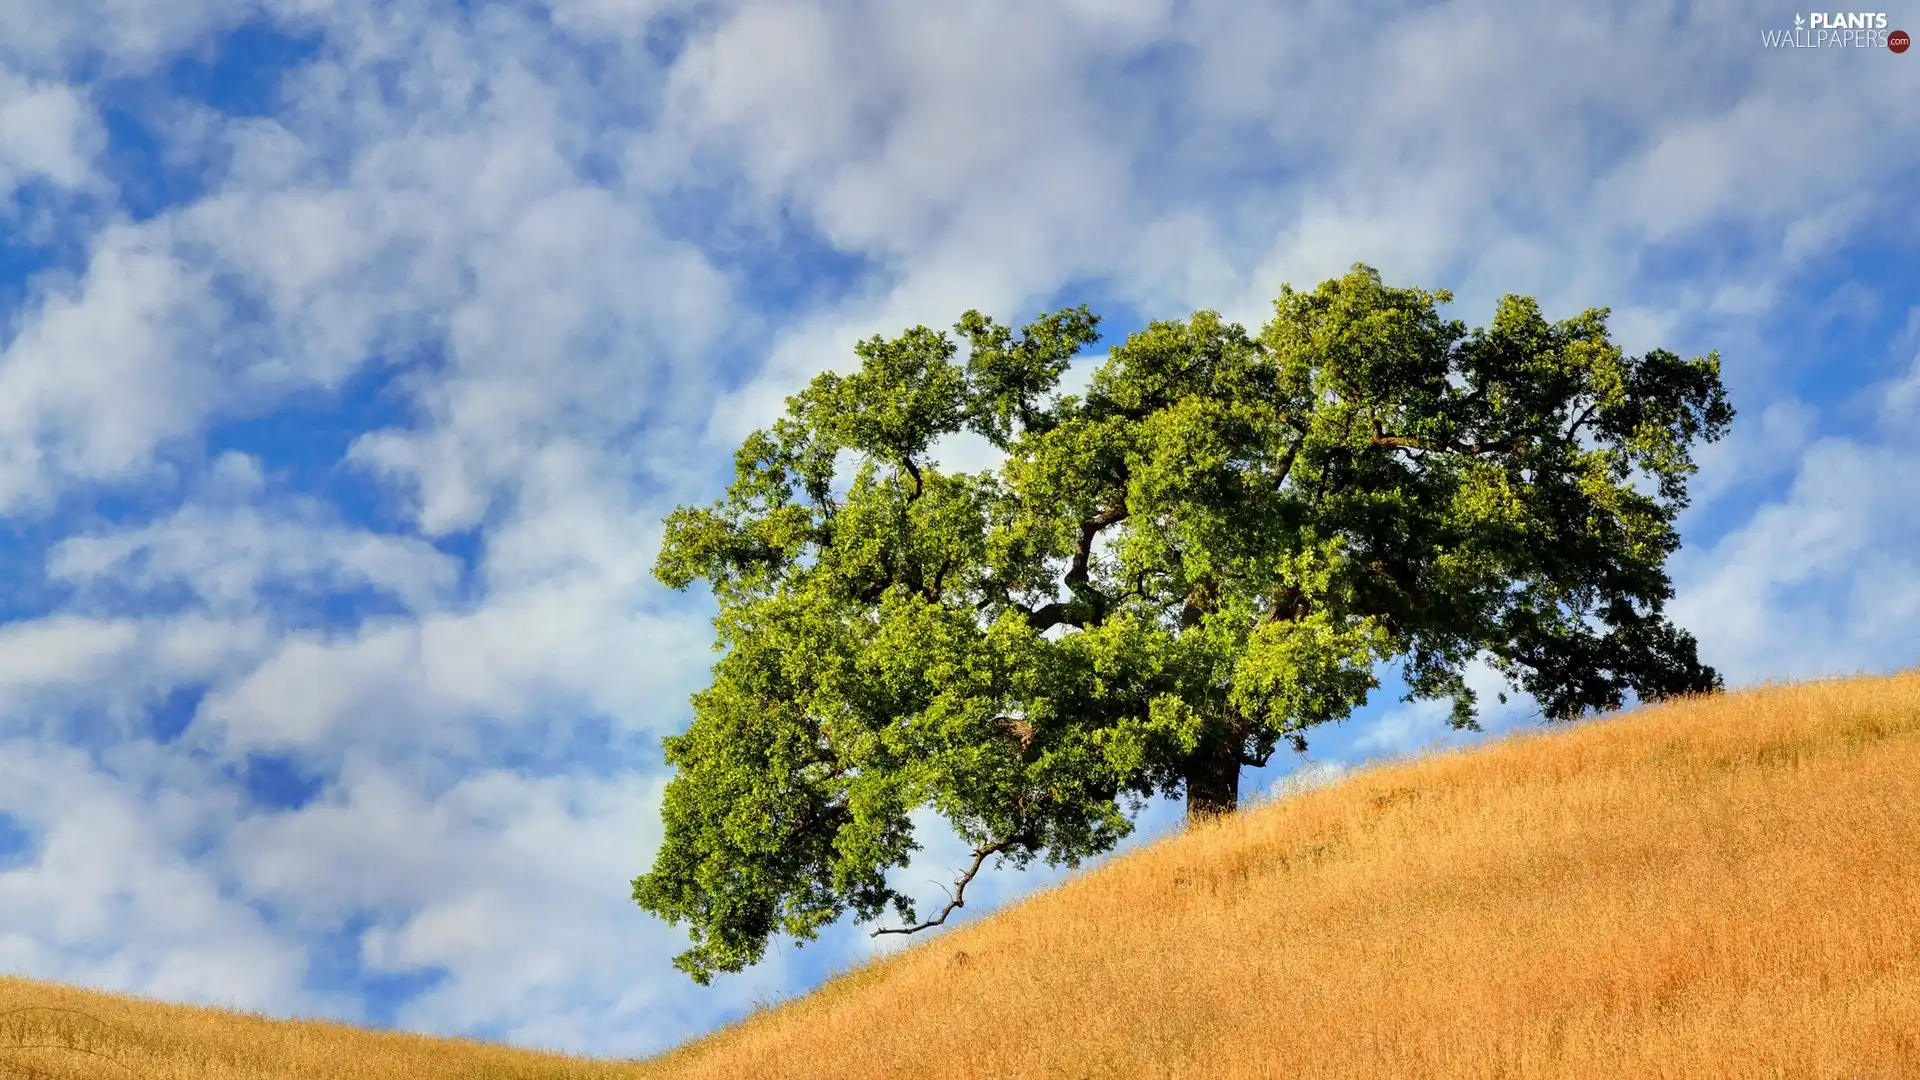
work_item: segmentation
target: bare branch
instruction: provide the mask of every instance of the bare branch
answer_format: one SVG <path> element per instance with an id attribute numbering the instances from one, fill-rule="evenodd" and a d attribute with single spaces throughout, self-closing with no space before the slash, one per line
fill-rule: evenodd
<path id="1" fill-rule="evenodd" d="M 941 565 L 937 570 L 929 594 L 929 599 L 938 601 L 942 594 L 945 576 L 954 568 L 954 560 L 951 554 L 944 556 Z"/>
<path id="2" fill-rule="evenodd" d="M 1580 428 L 1590 421 L 1600 401 L 1596 398 L 1593 402 L 1590 402 L 1572 422 L 1562 437 L 1571 440 Z"/>
<path id="3" fill-rule="evenodd" d="M 1178 624 L 1183 631 L 1199 625 L 1205 615 L 1215 611 L 1214 598 L 1207 584 L 1202 583 L 1195 586 L 1187 597 L 1183 605 Z"/>
<path id="4" fill-rule="evenodd" d="M 1242 766 L 1254 768 L 1264 768 L 1271 758 L 1273 751 L 1270 747 L 1266 753 L 1257 756 L 1243 752 L 1237 755 L 1237 760 Z"/>
<path id="5" fill-rule="evenodd" d="M 1436 446 L 1425 443 L 1420 440 L 1391 435 L 1381 435 L 1370 439 L 1370 445 L 1413 451 L 1441 451 L 1471 455 L 1499 452 L 1519 452 L 1524 449 L 1524 444 L 1518 440 L 1493 443 L 1461 443 L 1450 440 Z"/>
<path id="6" fill-rule="evenodd" d="M 858 594 L 858 598 L 861 602 L 869 604 L 876 603 L 882 598 L 888 589 L 901 580 L 901 576 L 895 567 L 891 552 L 883 551 L 881 557 L 881 575 L 878 580 L 870 582 L 867 587 Z"/>
<path id="7" fill-rule="evenodd" d="M 1181 629 L 1189 629 L 1198 625 L 1205 612 L 1191 595 L 1184 603 L 1179 619 Z"/>
<path id="8" fill-rule="evenodd" d="M 1057 625 L 1069 625 L 1085 630 L 1085 621 L 1073 615 L 1073 604 L 1058 601 L 1054 601 L 1033 610 L 1023 610 L 1031 627 L 1038 633 L 1043 633 Z"/>
<path id="9" fill-rule="evenodd" d="M 1036 632 L 1042 633 L 1057 625 L 1068 625 L 1085 629 L 1088 623 L 1102 620 L 1114 601 L 1090 585 L 1090 567 L 1093 543 L 1102 530 L 1127 519 L 1128 513 L 1123 503 L 1110 506 L 1093 517 L 1081 523 L 1072 564 L 1062 580 L 1075 597 L 1070 601 L 1053 601 L 1034 609 L 1015 604 Z"/>
<path id="10" fill-rule="evenodd" d="M 1305 440 L 1305 434 L 1291 444 L 1277 467 L 1269 473 L 1276 491 L 1283 485 L 1289 475 L 1301 447 Z"/>
<path id="11" fill-rule="evenodd" d="M 1111 525 L 1124 521 L 1129 516 L 1126 507 L 1121 503 L 1107 508 L 1093 518 L 1082 523 L 1072 567 L 1065 579 L 1069 584 L 1075 581 L 1086 582 L 1088 575 L 1088 566 L 1092 552 L 1092 545 L 1100 532 Z"/>
<path id="12" fill-rule="evenodd" d="M 937 917 L 909 927 L 886 927 L 874 929 L 870 936 L 877 937 L 886 934 L 911 934 L 943 924 L 954 910 L 964 907 L 964 890 L 978 873 L 987 858 L 1005 849 L 1017 841 L 1019 837 L 1010 837 L 974 849 L 974 858 L 971 865 L 957 880 L 949 902 Z"/>
<path id="13" fill-rule="evenodd" d="M 1261 619 L 1262 623 L 1283 621 L 1299 618 L 1302 614 L 1304 596 L 1298 585 L 1291 585 L 1275 596 L 1273 605 Z"/>
<path id="14" fill-rule="evenodd" d="M 1033 742 L 1035 734 L 1031 725 L 1025 718 L 1001 714 L 993 719 L 994 726 L 1018 743 L 1022 754 L 1028 751 Z"/>
<path id="15" fill-rule="evenodd" d="M 1396 562 L 1381 558 L 1375 558 L 1369 565 L 1369 569 L 1386 577 L 1405 595 L 1416 609 L 1425 609 L 1427 605 L 1426 593 L 1411 570 Z"/>
<path id="16" fill-rule="evenodd" d="M 914 482 L 913 492 L 908 496 L 908 501 L 918 500 L 923 495 L 923 480 L 921 472 L 909 456 L 903 454 L 901 459 L 906 470 Z"/>
<path id="17" fill-rule="evenodd" d="M 1126 520 L 1128 513 L 1123 501 L 1109 506 L 1094 517 L 1082 523 L 1071 567 L 1062 581 L 1090 610 L 1091 620 L 1098 623 L 1112 604 L 1109 598 L 1091 586 L 1089 569 L 1093 545 L 1099 533 L 1107 527 Z"/>

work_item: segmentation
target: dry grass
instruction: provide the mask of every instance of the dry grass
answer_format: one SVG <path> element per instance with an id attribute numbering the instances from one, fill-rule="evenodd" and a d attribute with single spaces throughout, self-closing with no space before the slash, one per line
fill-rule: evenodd
<path id="1" fill-rule="evenodd" d="M 637 1075 L 634 1065 L 535 1052 L 481 1042 L 371 1031 L 318 1020 L 276 1020 L 253 1014 L 176 1004 L 0 975 L 0 1080 L 425 1080 L 593 1080 Z"/>
<path id="2" fill-rule="evenodd" d="M 484 1046 L 181 1008 L 0 979 L 0 1011 L 27 1005 L 74 1007 L 115 1026 L 86 1048 L 125 1059 L 127 1071 L 82 1052 L 5 1050 L 6 1046 L 97 1030 L 76 1018 L 0 1016 L 0 1076 L 28 1058 L 41 1076 L 380 1078 L 626 1076 L 650 1078 L 1163 1077 L 1793 1077 L 1876 1080 L 1920 1076 L 1920 671 L 1898 675 L 1772 688 L 1684 702 L 1359 773 L 1341 783 L 1157 843 L 986 919 L 834 980 L 819 991 L 643 1065 L 586 1062 Z"/>

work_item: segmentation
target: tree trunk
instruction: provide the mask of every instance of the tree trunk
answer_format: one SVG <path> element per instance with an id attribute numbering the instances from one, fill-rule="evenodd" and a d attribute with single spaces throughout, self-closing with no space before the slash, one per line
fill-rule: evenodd
<path id="1" fill-rule="evenodd" d="M 1185 781 L 1187 805 L 1188 824 L 1230 813 L 1236 809 L 1241 767 L 1236 747 L 1231 741 L 1221 740 L 1210 746 L 1203 745 L 1188 763 Z"/>

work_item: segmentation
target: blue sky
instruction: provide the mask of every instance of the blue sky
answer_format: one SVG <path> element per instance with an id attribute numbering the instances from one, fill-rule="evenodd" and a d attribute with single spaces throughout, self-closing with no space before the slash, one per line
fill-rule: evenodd
<path id="1" fill-rule="evenodd" d="M 550 0 L 538 3 L 14 0 L 0 7 L 0 971 L 175 998 L 626 1057 L 659 1049 L 815 983 L 872 947 L 851 927 L 703 991 L 669 967 L 684 939 L 628 902 L 659 838 L 660 736 L 681 729 L 711 659 L 705 597 L 665 593 L 648 574 L 665 512 L 716 495 L 737 442 L 818 371 L 849 366 L 853 340 L 982 309 L 1014 322 L 1049 307 L 1088 301 L 1112 334 L 1205 307 L 1257 326 L 1282 281 L 1307 287 L 1365 260 L 1395 283 L 1453 290 L 1457 316 L 1480 325 L 1502 292 L 1536 295 L 1554 318 L 1604 304 L 1628 350 L 1720 351 L 1739 416 L 1732 438 L 1703 452 L 1672 609 L 1731 683 L 1908 667 L 1920 659 L 1920 217 L 1920 58 L 1879 49 L 1762 49 L 1795 12 L 1730 3 L 1589 5 L 1576 12 L 1514 2 L 1292 7 L 1219 0 L 967 4 Z M 1374 706 L 1311 740 L 1312 775 L 1470 739 L 1447 732 L 1439 707 L 1397 704 L 1391 678 Z M 961 851 L 932 832 L 904 883 L 950 879 Z M 975 895 L 998 903 L 1051 879 L 1035 872 L 984 877 Z M 1519 701 L 1484 718 L 1490 734 L 1531 725 Z M 1283 753 L 1247 787 L 1265 791 L 1302 763 Z M 952 445 L 949 465 L 984 465 L 979 445 Z M 1171 804 L 1146 815 L 1143 839 L 1175 823 Z"/>

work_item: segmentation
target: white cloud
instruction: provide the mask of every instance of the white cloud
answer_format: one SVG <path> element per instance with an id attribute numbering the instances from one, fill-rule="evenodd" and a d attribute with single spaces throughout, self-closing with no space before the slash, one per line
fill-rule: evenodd
<path id="1" fill-rule="evenodd" d="M 1353 771 L 1351 767 L 1337 762 L 1318 762 L 1301 766 L 1273 784 L 1269 794 L 1269 798 L 1280 799 L 1317 790 L 1340 781 Z"/>
<path id="2" fill-rule="evenodd" d="M 1790 489 L 1781 500 L 1761 506 L 1748 521 L 1707 549 L 1684 551 L 1674 564 L 1679 593 L 1671 607 L 1674 618 L 1701 636 L 1704 658 L 1720 667 L 1730 684 L 1910 666 L 1920 657 L 1920 637 L 1913 617 L 1920 612 L 1920 571 L 1906 542 L 1920 525 L 1920 459 L 1911 446 L 1876 446 L 1834 436 L 1808 446 Z"/>
<path id="3" fill-rule="evenodd" d="M 555 24 L 571 32 L 587 37 L 627 40 L 643 37 L 653 19 L 664 14 L 672 14 L 684 6 L 671 0 L 547 0 Z"/>
<path id="4" fill-rule="evenodd" d="M 645 692 L 677 685 L 685 676 L 640 666 L 641 658 L 685 656 L 694 651 L 642 632 L 625 634 L 608 644 L 600 632 L 619 628 L 565 610 L 567 597 L 545 599 L 537 606 L 502 604 L 472 618 L 436 618 L 419 627 L 395 622 L 376 623 L 349 640 L 329 641 L 310 635 L 285 641 L 250 674 L 207 699 L 201 719 L 229 750 L 301 748 L 334 760 L 350 745 L 370 745 L 396 753 L 474 753 L 476 732 L 467 725 L 483 721 L 510 725 L 536 744 L 565 732 L 552 726 L 554 714 L 613 715 L 620 727 L 656 731 L 680 711 L 680 700 L 647 701 Z M 584 670 L 597 659 L 613 666 L 595 671 Z"/>
<path id="5" fill-rule="evenodd" d="M 326 800 L 294 813 L 246 819 L 226 839 L 229 864 L 249 891 L 324 927 L 359 909 L 382 914 L 362 942 L 362 961 L 371 970 L 399 973 L 440 968 L 449 978 L 403 1007 L 400 1023 L 414 1029 L 453 1031 L 492 1026 L 519 1045 L 594 1046 L 604 1054 L 641 1054 L 671 1040 L 685 1021 L 683 978 L 666 963 L 682 947 L 630 904 L 630 880 L 637 857 L 658 840 L 659 781 L 570 774 L 534 779 L 499 771 L 474 772 L 434 799 L 423 798 L 413 778 L 354 756 L 341 772 L 338 787 Z M 780 964 L 717 988 L 705 1006 L 742 1006 L 750 994 L 778 984 Z"/>
<path id="6" fill-rule="evenodd" d="M 1394 759 L 1433 750 L 1464 747 L 1539 718 L 1537 705 L 1529 695 L 1515 690 L 1484 659 L 1470 662 L 1463 673 L 1467 685 L 1477 695 L 1476 716 L 1482 732 L 1455 730 L 1449 721 L 1453 704 L 1450 699 L 1426 699 L 1394 704 L 1361 723 L 1348 745 L 1350 752 L 1371 759 Z"/>
<path id="7" fill-rule="evenodd" d="M 86 752 L 31 739 L 10 739 L 0 754 L 0 809 L 20 819 L 35 839 L 36 859 L 28 866 L 0 872 L 0 965 L 46 978 L 114 988 L 133 988 L 172 999 L 289 1012 L 314 1008 L 340 1012 L 346 1003 L 301 989 L 307 959 L 302 944 L 275 933 L 242 898 L 221 894 L 218 880 L 178 850 L 196 829 L 221 828 L 232 815 L 233 797 L 216 784 L 168 786 L 156 797 L 90 764 Z M 173 781 L 185 780 L 175 762 Z M 155 768 L 155 754 L 141 764 Z"/>
<path id="8" fill-rule="evenodd" d="M 57 612 L 44 617 L 0 625 L 0 734 L 34 734 L 53 741 L 144 738 L 143 709 L 176 688 L 227 680 L 251 669 L 274 640 L 264 620 L 216 618 L 193 612 L 169 618 L 93 616 Z M 98 718 L 106 726 L 87 735 L 88 718 Z"/>
<path id="9" fill-rule="evenodd" d="M 1880 402 L 1876 418 L 1884 431 L 1893 436 L 1911 440 L 1911 425 L 1920 418 L 1920 352 L 1917 352 L 1907 372 L 1883 388 L 1876 388 Z M 1915 308 L 1910 314 L 1905 337 L 1915 342 L 1920 342 L 1920 308 Z"/>
<path id="10" fill-rule="evenodd" d="M 62 74 L 96 59 L 104 62 L 110 75 L 137 73 L 205 40 L 208 34 L 242 23 L 258 6 L 248 0 L 179 0 L 161 5 L 140 0 L 12 0 L 0 9 L 0 60 L 11 60 L 25 69 Z"/>
<path id="11" fill-rule="evenodd" d="M 280 507 L 187 505 L 163 521 L 134 529 L 69 538 L 55 545 L 48 554 L 48 576 L 90 593 L 109 585 L 143 594 L 178 585 L 188 588 L 206 610 L 232 616 L 266 615 L 260 591 L 267 586 L 284 586 L 310 597 L 369 588 L 396 598 L 417 613 L 440 608 L 459 577 L 458 563 L 419 538 L 382 535 L 338 523 L 336 514 L 312 498 L 293 498 Z M 239 455 L 230 455 L 214 465 L 215 476 L 258 468 Z M 239 481 L 243 499 L 255 494 L 245 488 L 259 482 L 257 473 Z"/>
<path id="12" fill-rule="evenodd" d="M 198 429 L 210 403 L 223 397 L 216 370 L 200 355 L 220 318 L 207 292 L 204 272 L 186 264 L 141 230 L 114 226 L 98 239 L 85 277 L 71 289 L 49 290 L 0 355 L 0 510 L 44 502 L 64 482 L 142 479 L 156 475 L 155 446 Z"/>
<path id="13" fill-rule="evenodd" d="M 0 684 L 8 688 L 85 681 L 99 677 L 113 664 L 119 653 L 131 645 L 138 629 L 128 620 L 105 623 L 73 616 L 58 616 L 32 623 L 13 623 L 0 628 Z"/>
<path id="14" fill-rule="evenodd" d="M 1801 451 L 1812 438 L 1818 410 L 1794 397 L 1774 399 L 1756 412 L 1742 409 L 1729 434 L 1719 441 L 1696 448 L 1695 460 L 1700 470 L 1689 484 L 1689 493 L 1695 505 L 1708 506 L 1740 487 L 1766 482 L 1797 464 Z"/>
<path id="15" fill-rule="evenodd" d="M 93 159 L 104 144 L 104 135 L 96 115 L 81 93 L 64 84 L 27 79 L 0 66 L 0 200 L 10 195 L 18 188 L 37 179 L 68 189 L 97 188 L 101 183 L 93 167 Z"/>

